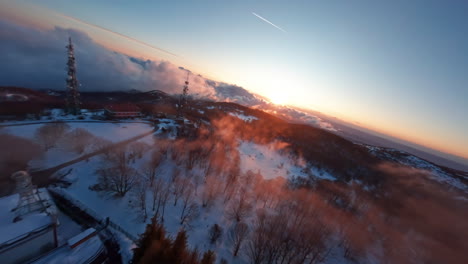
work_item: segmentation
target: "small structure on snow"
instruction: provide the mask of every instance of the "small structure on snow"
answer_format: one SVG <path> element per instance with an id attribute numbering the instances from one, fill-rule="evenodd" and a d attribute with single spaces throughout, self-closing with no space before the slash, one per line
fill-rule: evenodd
<path id="1" fill-rule="evenodd" d="M 115 118 L 127 118 L 140 117 L 141 115 L 141 110 L 136 105 L 128 103 L 124 103 L 126 104 L 111 104 L 106 106 L 105 109 L 105 113 L 108 117 Z"/>

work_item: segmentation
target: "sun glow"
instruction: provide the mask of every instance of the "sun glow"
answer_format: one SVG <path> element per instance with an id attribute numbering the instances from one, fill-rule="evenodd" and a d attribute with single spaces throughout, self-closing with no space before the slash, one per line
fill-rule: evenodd
<path id="1" fill-rule="evenodd" d="M 270 99 L 272 103 L 279 105 L 283 105 L 287 104 L 288 100 L 288 97 L 286 93 L 282 93 L 274 91 L 270 96 L 269 94 L 269 99 Z"/>
<path id="2" fill-rule="evenodd" d="M 295 88 L 302 87 L 300 81 L 301 79 L 294 73 L 290 72 L 286 70 L 270 68 L 264 67 L 260 65 L 252 69 L 252 72 L 256 72 L 251 77 L 246 85 L 248 87 L 255 87 L 257 92 L 263 95 L 268 98 L 271 102 L 278 105 L 282 105 L 291 104 L 297 101 L 297 94 L 294 93 L 292 89 Z M 263 70 L 261 71 L 255 70 L 263 67 Z"/>

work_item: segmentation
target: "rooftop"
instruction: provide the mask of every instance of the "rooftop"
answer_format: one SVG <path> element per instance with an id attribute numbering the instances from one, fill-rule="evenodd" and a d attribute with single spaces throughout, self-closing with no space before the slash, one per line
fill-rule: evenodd
<path id="1" fill-rule="evenodd" d="M 45 255 L 33 262 L 35 264 L 48 264 L 61 263 L 90 263 L 94 259 L 104 250 L 104 246 L 98 236 L 94 236 L 75 247 L 76 248 L 71 248 L 67 245 L 58 248 Z"/>

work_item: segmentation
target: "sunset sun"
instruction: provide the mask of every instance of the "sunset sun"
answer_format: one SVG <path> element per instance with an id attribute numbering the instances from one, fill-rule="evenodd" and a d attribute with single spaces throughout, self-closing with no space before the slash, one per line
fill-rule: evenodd
<path id="1" fill-rule="evenodd" d="M 288 97 L 285 93 L 273 92 L 269 97 L 272 103 L 279 105 L 285 105 L 287 102 Z"/>

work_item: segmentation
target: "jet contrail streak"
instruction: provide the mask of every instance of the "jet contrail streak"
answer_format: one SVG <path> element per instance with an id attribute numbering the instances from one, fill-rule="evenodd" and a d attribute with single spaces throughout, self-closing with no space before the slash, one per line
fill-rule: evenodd
<path id="1" fill-rule="evenodd" d="M 57 15 L 61 16 L 70 20 L 72 20 L 89 26 L 108 32 L 119 36 L 124 38 L 138 43 L 145 46 L 171 55 L 176 57 L 180 57 L 179 56 L 171 52 L 162 49 L 151 45 L 139 40 L 120 33 L 116 32 L 100 26 L 86 22 L 82 20 L 73 17 L 60 14 L 57 13 Z"/>
<path id="2" fill-rule="evenodd" d="M 278 26 L 274 24 L 268 20 L 259 15 L 254 12 L 252 12 L 252 14 L 265 22 L 284 32 L 284 33 L 288 33 L 285 30 Z"/>

